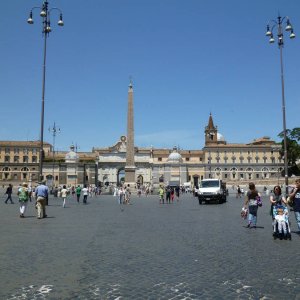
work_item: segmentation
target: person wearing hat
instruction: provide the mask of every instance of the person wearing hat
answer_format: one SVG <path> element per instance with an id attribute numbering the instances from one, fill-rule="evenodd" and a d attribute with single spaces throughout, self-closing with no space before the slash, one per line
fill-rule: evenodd
<path id="1" fill-rule="evenodd" d="M 37 210 L 37 218 L 40 219 L 45 218 L 47 217 L 46 212 L 46 200 L 48 197 L 48 186 L 45 185 L 45 182 L 39 182 L 39 184 L 35 191 L 37 204 L 36 202 Z"/>
<path id="2" fill-rule="evenodd" d="M 20 218 L 24 218 L 25 213 L 29 197 L 29 194 L 27 184 L 24 182 L 20 188 L 19 187 L 18 192 L 17 194 L 19 198 L 20 210 Z"/>

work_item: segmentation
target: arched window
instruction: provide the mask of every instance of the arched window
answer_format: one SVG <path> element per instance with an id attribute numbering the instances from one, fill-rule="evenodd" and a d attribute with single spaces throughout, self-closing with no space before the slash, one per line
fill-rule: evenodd
<path id="1" fill-rule="evenodd" d="M 267 167 L 263 167 L 262 170 L 262 177 L 265 178 L 269 178 L 269 169 Z"/>

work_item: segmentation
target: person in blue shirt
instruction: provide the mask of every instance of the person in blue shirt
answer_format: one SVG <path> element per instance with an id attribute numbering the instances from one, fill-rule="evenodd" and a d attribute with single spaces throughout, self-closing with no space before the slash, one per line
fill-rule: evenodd
<path id="1" fill-rule="evenodd" d="M 48 188 L 45 184 L 45 182 L 40 182 L 38 187 L 36 188 L 35 192 L 36 196 L 37 216 L 38 219 L 46 218 L 47 217 L 46 212 L 46 200 L 48 197 L 48 192 L 49 192 Z"/>

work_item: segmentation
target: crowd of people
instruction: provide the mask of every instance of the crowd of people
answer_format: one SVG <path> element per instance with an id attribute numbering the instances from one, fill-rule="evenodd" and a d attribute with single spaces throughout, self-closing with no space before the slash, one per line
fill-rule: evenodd
<path id="1" fill-rule="evenodd" d="M 17 188 L 17 194 L 19 202 L 20 208 L 20 218 L 25 218 L 25 214 L 28 202 L 32 202 L 33 198 L 35 201 L 35 206 L 37 213 L 37 218 L 42 219 L 47 217 L 46 211 L 46 207 L 48 204 L 49 193 L 49 189 L 45 181 L 40 181 L 37 186 L 33 187 L 29 186 L 25 182 Z M 87 200 L 88 196 L 91 197 L 96 196 L 101 194 L 101 188 L 97 187 L 89 186 L 85 184 L 82 188 L 79 184 L 75 189 L 75 186 L 71 186 L 67 187 L 66 185 L 55 187 L 50 192 L 56 197 L 60 197 L 62 200 L 62 207 L 65 208 L 66 206 L 68 196 L 70 195 L 74 198 L 76 197 L 78 203 L 80 202 L 81 194 L 83 197 L 82 203 L 87 205 Z M 11 204 L 14 204 L 13 199 L 12 201 L 13 187 L 10 183 L 6 189 L 5 195 L 7 195 L 6 200 L 3 202 L 7 205 L 9 200 Z"/>
<path id="2" fill-rule="evenodd" d="M 272 218 L 273 232 L 274 238 L 287 239 L 291 237 L 290 223 L 288 206 L 293 210 L 298 228 L 300 234 L 300 179 L 296 179 L 294 188 L 293 186 L 285 198 L 279 185 L 274 187 L 269 199 L 270 203 L 270 214 Z M 35 203 L 38 219 L 47 218 L 46 207 L 48 205 L 49 189 L 45 182 L 39 182 L 38 186 L 33 188 L 24 183 L 18 187 L 17 191 L 20 207 L 20 218 L 24 218 L 28 202 L 35 200 Z M 101 188 L 93 186 L 70 186 L 62 185 L 51 190 L 55 197 L 61 197 L 62 201 L 62 208 L 66 207 L 68 195 L 72 195 L 79 203 L 82 195 L 83 197 L 82 203 L 87 205 L 87 198 L 99 195 L 101 194 Z M 248 222 L 246 227 L 251 228 L 256 228 L 257 224 L 257 217 L 259 208 L 262 204 L 261 195 L 257 190 L 254 183 L 249 183 L 249 189 L 245 194 L 245 199 L 241 214 Z M 176 186 L 165 186 L 161 185 L 158 191 L 160 204 L 168 204 L 173 203 L 175 199 L 179 201 L 180 194 L 188 191 L 184 187 Z M 118 198 L 118 204 L 130 204 L 131 196 L 130 185 L 124 185 L 120 187 L 115 187 L 113 195 Z M 13 186 L 9 183 L 5 193 L 6 194 L 5 205 L 9 203 L 14 204 L 12 197 L 13 191 Z M 142 192 L 146 197 L 154 192 L 150 186 L 137 188 L 137 194 L 140 198 Z M 237 196 L 240 197 L 240 188 L 238 185 L 237 190 Z"/>

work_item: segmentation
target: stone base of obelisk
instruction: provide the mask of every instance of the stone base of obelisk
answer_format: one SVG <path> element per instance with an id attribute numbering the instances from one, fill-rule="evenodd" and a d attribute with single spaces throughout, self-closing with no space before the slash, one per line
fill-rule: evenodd
<path id="1" fill-rule="evenodd" d="M 135 174 L 135 167 L 125 167 L 125 183 L 124 181 L 125 186 L 128 186 L 128 184 L 130 188 L 134 189 L 136 185 Z"/>

